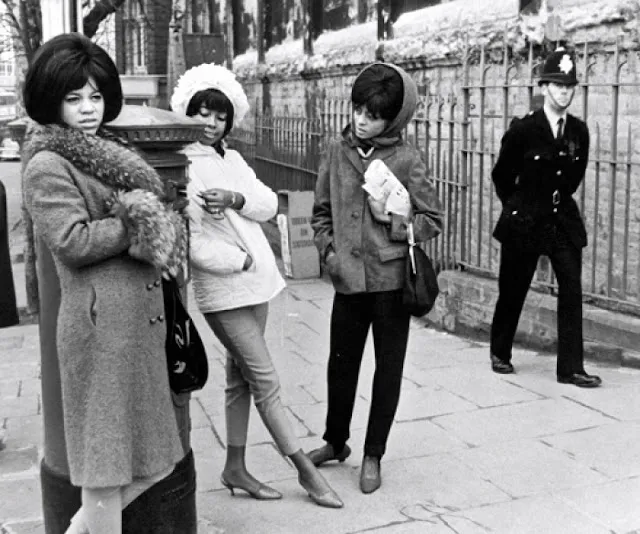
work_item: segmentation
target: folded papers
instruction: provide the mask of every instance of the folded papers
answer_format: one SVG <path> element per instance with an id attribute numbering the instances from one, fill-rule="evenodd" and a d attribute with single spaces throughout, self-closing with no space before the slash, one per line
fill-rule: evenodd
<path id="1" fill-rule="evenodd" d="M 411 205 L 409 195 L 407 190 L 385 164 L 382 160 L 377 159 L 372 161 L 364 175 L 365 183 L 362 187 L 370 196 L 376 200 L 384 203 L 385 207 L 385 212 L 400 215 L 406 217 L 410 216 Z"/>

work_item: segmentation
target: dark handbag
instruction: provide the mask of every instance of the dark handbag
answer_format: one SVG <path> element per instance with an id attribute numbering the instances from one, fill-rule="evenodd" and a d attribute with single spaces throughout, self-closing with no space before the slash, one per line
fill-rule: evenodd
<path id="1" fill-rule="evenodd" d="M 185 393 L 200 389 L 205 385 L 208 377 L 208 364 L 206 352 L 201 338 L 182 301 L 178 284 L 176 279 L 172 277 L 168 280 L 163 278 L 163 289 L 165 313 L 167 327 L 166 348 L 166 354 L 170 388 L 176 393 Z"/>
<path id="2" fill-rule="evenodd" d="M 419 247 L 415 241 L 413 231 L 413 225 L 409 223 L 407 230 L 409 245 L 409 257 L 406 263 L 406 275 L 403 290 L 403 303 L 411 315 L 417 317 L 425 316 L 433 307 L 439 292 L 439 288 L 435 271 L 429 258 L 421 247 Z"/>

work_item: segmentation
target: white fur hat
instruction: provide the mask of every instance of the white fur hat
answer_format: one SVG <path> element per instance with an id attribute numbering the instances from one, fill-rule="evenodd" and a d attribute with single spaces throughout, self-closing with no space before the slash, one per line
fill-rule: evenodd
<path id="1" fill-rule="evenodd" d="M 233 106 L 234 113 L 233 128 L 239 124 L 249 110 L 249 103 L 241 85 L 237 80 L 233 72 L 222 66 L 209 63 L 193 67 L 185 72 L 179 79 L 171 97 L 171 107 L 173 111 L 181 115 L 186 115 L 188 105 L 192 97 L 199 91 L 209 89 L 217 89 L 227 97 Z"/>

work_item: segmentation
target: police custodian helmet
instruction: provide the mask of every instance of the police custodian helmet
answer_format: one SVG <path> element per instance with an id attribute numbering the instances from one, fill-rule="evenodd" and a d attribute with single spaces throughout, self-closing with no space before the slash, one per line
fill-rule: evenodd
<path id="1" fill-rule="evenodd" d="M 576 71 L 576 65 L 574 55 L 563 48 L 558 48 L 547 57 L 543 66 L 538 82 L 539 85 L 551 82 L 566 85 L 575 85 L 578 83 Z"/>

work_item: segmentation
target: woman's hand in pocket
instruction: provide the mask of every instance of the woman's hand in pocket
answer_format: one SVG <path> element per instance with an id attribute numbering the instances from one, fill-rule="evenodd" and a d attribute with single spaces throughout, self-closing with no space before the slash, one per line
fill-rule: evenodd
<path id="1" fill-rule="evenodd" d="M 243 271 L 248 271 L 251 267 L 253 264 L 253 259 L 250 254 L 249 255 L 247 252 L 245 261 L 243 265 Z"/>

